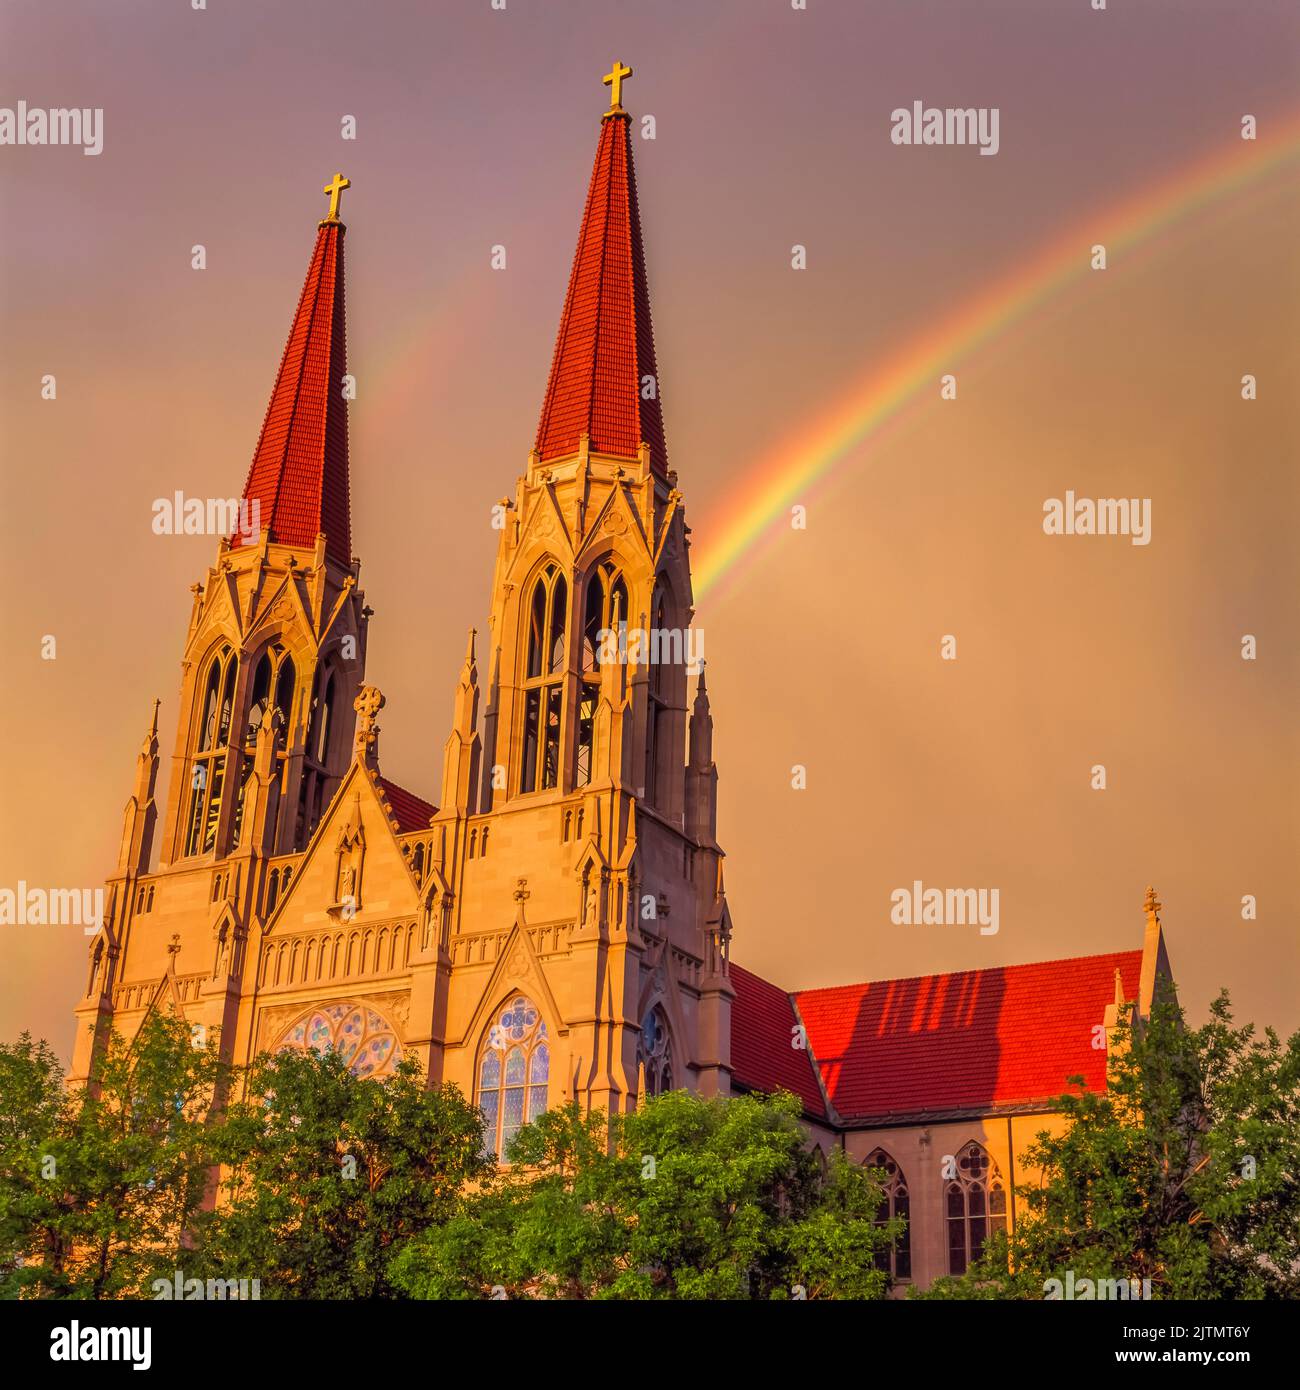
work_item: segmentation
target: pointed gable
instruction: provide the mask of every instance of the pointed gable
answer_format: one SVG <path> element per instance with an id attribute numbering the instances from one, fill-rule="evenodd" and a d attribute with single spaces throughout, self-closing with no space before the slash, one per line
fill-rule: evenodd
<path id="1" fill-rule="evenodd" d="M 631 150 L 631 119 L 621 109 L 604 117 L 535 444 L 541 462 L 576 455 L 582 434 L 590 437 L 590 451 L 635 460 L 642 442 L 648 444 L 652 466 L 663 474 L 667 465 L 643 246 Z M 653 395 L 643 398 L 642 380 L 654 377 Z"/>
<path id="2" fill-rule="evenodd" d="M 337 219 L 322 221 L 247 481 L 243 497 L 258 504 L 261 528 L 268 528 L 274 543 L 311 549 L 320 533 L 325 534 L 327 554 L 345 567 L 351 564 L 347 409 L 342 389 L 346 365 L 343 247 L 345 228 Z M 231 545 L 241 543 L 237 533 Z"/>
<path id="3" fill-rule="evenodd" d="M 374 920 L 419 913 L 422 895 L 395 836 L 399 833 L 380 793 L 380 779 L 362 764 L 354 761 L 336 792 L 322 820 L 313 833 L 287 891 L 267 920 L 266 929 L 276 935 L 301 929 L 304 923 L 318 922 L 327 916 L 348 925 L 365 925 Z M 353 907 L 347 914 L 338 911 L 346 895 L 352 899 Z M 341 875 L 350 868 L 351 876 L 345 884 Z"/>

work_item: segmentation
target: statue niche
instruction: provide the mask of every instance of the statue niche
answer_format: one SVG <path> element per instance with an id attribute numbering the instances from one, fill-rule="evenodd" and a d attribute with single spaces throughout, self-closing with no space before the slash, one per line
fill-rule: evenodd
<path id="1" fill-rule="evenodd" d="M 328 911 L 346 921 L 355 917 L 361 908 L 362 876 L 365 851 L 365 840 L 358 799 L 349 822 L 340 828 L 336 849 L 336 872 L 334 901 Z"/>

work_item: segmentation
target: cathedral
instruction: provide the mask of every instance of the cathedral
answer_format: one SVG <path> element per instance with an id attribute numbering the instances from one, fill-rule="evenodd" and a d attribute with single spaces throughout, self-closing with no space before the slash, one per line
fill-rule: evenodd
<path id="1" fill-rule="evenodd" d="M 789 992 L 737 965 L 718 835 L 710 702 L 703 670 L 686 658 L 693 606 L 685 497 L 668 459 L 632 154 L 632 121 L 620 98 L 629 69 L 615 63 L 536 434 L 512 496 L 498 508 L 499 540 L 485 629 L 470 634 L 454 691 L 436 805 L 395 780 L 381 757 L 382 692 L 366 678 L 369 617 L 351 532 L 342 175 L 334 177 L 242 497 L 258 526 L 225 537 L 194 595 L 181 653 L 178 733 L 162 800 L 157 705 L 142 748 L 77 1014 L 72 1078 L 85 1078 L 111 1026 L 130 1037 L 153 1008 L 173 1010 L 237 1064 L 275 1049 L 339 1049 L 359 1075 L 381 1077 L 411 1058 L 431 1083 L 454 1082 L 479 1106 L 495 1153 L 533 1116 L 567 1102 L 618 1112 L 673 1086 L 711 1095 L 789 1090 L 801 1100 L 811 1141 L 883 1167 L 890 1177 L 882 1214 L 906 1213 L 909 1228 L 888 1259 L 899 1285 L 965 1269 L 990 1231 L 1014 1222 L 1019 1156 L 1037 1131 L 1060 1124 L 1051 1103 L 1074 1074 L 1101 1088 L 1114 1027 L 1149 1010 L 1159 976 L 1170 975 L 1155 894 L 1148 891 L 1141 948 L 1068 960 Z M 416 785 L 436 786 L 437 770 L 415 770 Z"/>

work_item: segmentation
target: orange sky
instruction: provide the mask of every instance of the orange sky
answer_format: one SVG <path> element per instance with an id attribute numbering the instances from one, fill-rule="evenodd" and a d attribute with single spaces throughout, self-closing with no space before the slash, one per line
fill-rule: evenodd
<path id="1" fill-rule="evenodd" d="M 874 364 L 1073 227 L 1086 254 L 1095 214 L 1232 141 L 1247 111 L 1267 127 L 1300 109 L 1300 17 L 1279 0 L 1090 8 L 1076 1 L 873 3 L 544 4 L 214 6 L 202 13 L 158 0 L 128 6 L 7 4 L 0 25 L 0 102 L 103 107 L 105 152 L 0 147 L 0 638 L 0 885 L 95 886 L 112 867 L 136 752 L 155 694 L 170 753 L 189 591 L 215 554 L 210 539 L 153 535 L 151 501 L 174 492 L 225 497 L 242 486 L 324 200 L 317 190 L 337 167 L 354 181 L 346 199 L 354 546 L 373 608 L 368 675 L 387 693 L 384 772 L 433 797 L 466 627 L 483 624 L 495 545 L 489 507 L 512 487 L 532 439 L 613 56 L 633 64 L 625 104 L 656 116 L 657 140 L 635 143 L 669 452 L 702 554 L 773 443 L 816 424 Z M 961 366 L 957 401 L 922 405 L 903 428 L 857 451 L 809 507 L 809 529 L 784 536 L 737 585 L 702 602 L 736 960 L 790 988 L 1139 946 L 1145 885 L 1158 887 L 1180 993 L 1196 1015 L 1225 984 L 1245 1017 L 1293 1028 L 1300 1020 L 1297 764 L 1297 312 L 1300 306 L 1300 194 L 1284 177 L 1208 209 Z M 77 928 L 0 926 L 0 1038 L 28 1026 L 67 1051 L 85 944 Z M 914 101 L 1000 108 L 1000 152 L 891 146 L 889 112 Z M 889 893 L 914 881 L 1000 889 L 1000 932 L 891 925 Z M 1151 498 L 1153 542 L 1044 536 L 1042 502 L 1065 494 Z M 1240 401 L 1242 373 L 1258 375 L 1260 399 Z M 790 270 L 792 243 L 808 246 L 809 270 Z M 1239 658 L 1245 632 L 1259 637 L 1259 660 Z M 1092 764 L 1107 765 L 1108 790 L 1089 789 Z M 938 659 L 944 633 L 958 637 L 958 660 Z M 208 270 L 190 270 L 192 244 L 207 246 Z M 1242 895 L 1258 897 L 1258 921 L 1241 921 Z M 508 270 L 490 270 L 492 245 L 508 247 Z M 340 140 L 342 115 L 357 116 L 358 140 Z M 808 790 L 791 790 L 793 764 L 808 767 Z"/>

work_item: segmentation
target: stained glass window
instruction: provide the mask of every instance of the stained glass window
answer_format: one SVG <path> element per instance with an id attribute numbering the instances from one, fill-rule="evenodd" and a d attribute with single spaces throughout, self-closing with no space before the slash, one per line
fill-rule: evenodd
<path id="1" fill-rule="evenodd" d="M 910 1224 L 909 1197 L 905 1176 L 895 1161 L 887 1152 L 878 1148 L 865 1161 L 865 1167 L 884 1170 L 886 1177 L 875 1223 L 881 1227 L 894 1217 L 909 1219 L 909 1223 L 891 1245 L 879 1251 L 876 1257 L 876 1267 L 898 1279 L 910 1279 Z"/>
<path id="2" fill-rule="evenodd" d="M 961 1274 L 978 1258 L 989 1235 L 1007 1228 L 1006 1191 L 999 1172 L 986 1150 L 972 1140 L 957 1155 L 957 1176 L 946 1187 L 946 1221 L 948 1232 L 949 1274 Z"/>
<path id="3" fill-rule="evenodd" d="M 322 1053 L 332 1049 L 336 1050 L 357 1077 L 378 1078 L 390 1075 L 403 1058 L 393 1025 L 373 1008 L 354 1002 L 343 1002 L 315 1007 L 302 1016 L 283 1036 L 276 1050 L 289 1049 Z"/>
<path id="4" fill-rule="evenodd" d="M 488 1031 L 478 1067 L 478 1104 L 484 1120 L 485 1146 L 489 1152 L 503 1157 L 510 1140 L 524 1124 L 538 1118 L 547 1108 L 549 1071 L 549 1046 L 546 1025 L 534 1003 L 522 995 L 514 995 L 496 1016 Z"/>
<path id="5" fill-rule="evenodd" d="M 647 1096 L 654 1096 L 674 1088 L 671 1038 L 662 1009 L 655 1007 L 643 1019 L 639 1049 L 639 1062 L 644 1071 Z"/>

